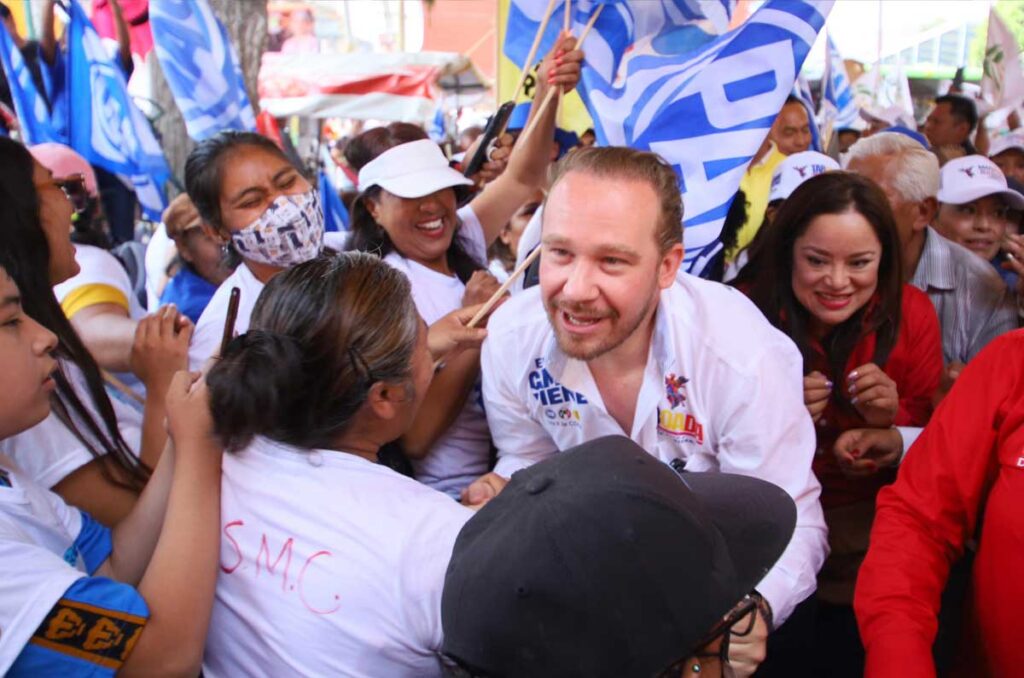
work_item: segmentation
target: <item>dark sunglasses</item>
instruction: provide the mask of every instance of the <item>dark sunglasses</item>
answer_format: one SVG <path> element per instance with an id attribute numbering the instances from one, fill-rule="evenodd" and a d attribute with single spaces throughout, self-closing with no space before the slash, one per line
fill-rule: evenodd
<path id="1" fill-rule="evenodd" d="M 77 215 L 82 213 L 88 208 L 90 196 L 86 187 L 84 174 L 75 174 L 53 180 L 54 185 L 60 188 L 71 203 Z"/>

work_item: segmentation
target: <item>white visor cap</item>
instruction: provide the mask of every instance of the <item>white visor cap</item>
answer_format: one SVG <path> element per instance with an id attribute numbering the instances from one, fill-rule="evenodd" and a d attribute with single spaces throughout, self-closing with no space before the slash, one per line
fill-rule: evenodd
<path id="1" fill-rule="evenodd" d="M 773 173 L 768 202 L 785 199 L 789 197 L 795 189 L 808 179 L 825 172 L 839 170 L 840 166 L 838 162 L 829 156 L 813 151 L 805 151 L 788 156 L 777 167 Z"/>
<path id="2" fill-rule="evenodd" d="M 1009 206 L 1015 209 L 1024 209 L 1024 196 L 1008 187 L 1005 177 L 997 165 L 989 159 L 979 155 L 971 155 L 948 161 L 941 169 L 940 178 L 940 186 L 936 197 L 940 203 L 960 205 L 991 195 L 997 194 L 1003 196 Z"/>
<path id="3" fill-rule="evenodd" d="M 359 191 L 365 191 L 372 186 L 377 185 L 400 198 L 419 198 L 436 192 L 442 189 L 458 186 L 472 186 L 473 182 L 451 167 L 437 144 L 427 138 L 398 145 L 382 153 L 363 167 L 358 174 Z"/>

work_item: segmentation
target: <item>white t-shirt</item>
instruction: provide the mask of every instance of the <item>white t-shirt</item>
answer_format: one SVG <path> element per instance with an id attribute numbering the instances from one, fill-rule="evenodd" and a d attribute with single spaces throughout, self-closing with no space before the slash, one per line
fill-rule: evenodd
<path id="1" fill-rule="evenodd" d="M 239 287 L 240 291 L 239 305 L 234 330 L 237 336 L 248 330 L 254 306 L 265 285 L 257 279 L 243 261 L 235 270 L 217 289 L 201 315 L 194 330 L 189 349 L 189 369 L 193 371 L 201 370 L 205 364 L 215 353 L 219 352 L 232 288 Z M 337 250 L 343 246 L 349 234 L 333 232 L 324 234 L 324 246 Z"/>
<path id="2" fill-rule="evenodd" d="M 411 460 L 417 479 L 430 487 L 457 497 L 463 488 L 488 470 L 490 450 L 490 438 L 485 417 L 478 378 L 467 398 L 462 410 L 447 431 L 441 436 L 423 459 Z M 406 274 L 411 284 L 412 293 L 418 312 L 429 326 L 445 315 L 462 307 L 465 284 L 455 276 L 446 276 L 393 252 L 383 260 Z M 486 265 L 486 245 L 482 226 L 470 207 L 466 206 L 457 211 L 462 224 L 458 234 L 468 254 L 482 265 Z"/>
<path id="3" fill-rule="evenodd" d="M 46 419 L 35 426 L 14 436 L 0 440 L 0 451 L 16 463 L 19 469 L 35 482 L 46 488 L 52 488 L 67 476 L 94 458 L 85 445 L 51 412 Z M 117 399 L 111 398 L 121 435 L 132 452 L 138 456 L 141 446 L 142 413 Z M 105 426 L 94 406 L 83 374 L 77 366 L 66 361 L 61 361 L 61 366 L 79 398 L 93 416 L 95 422 L 106 432 Z M 86 425 L 69 410 L 78 429 L 98 449 L 103 449 L 96 442 Z"/>
<path id="4" fill-rule="evenodd" d="M 147 308 L 156 310 L 159 306 L 159 300 L 162 293 L 169 280 L 167 270 L 177 253 L 176 243 L 167 235 L 165 224 L 159 223 L 154 231 L 146 247 L 144 265 L 145 263 L 146 291 L 148 304 Z"/>
<path id="5" fill-rule="evenodd" d="M 84 525 L 81 512 L 68 506 L 57 496 L 32 482 L 0 456 L 0 562 L 4 568 L 0 582 L 0 674 L 6 674 L 45 617 L 72 584 L 87 575 L 85 561 L 74 545 Z"/>
<path id="6" fill-rule="evenodd" d="M 135 321 L 145 316 L 146 312 L 133 292 L 131 282 L 124 267 L 114 255 L 103 249 L 95 246 L 75 244 L 75 258 L 80 268 L 80 272 L 70 279 L 53 287 L 54 292 L 59 302 L 63 303 L 66 297 L 74 291 L 84 286 L 96 284 L 112 287 L 123 293 L 127 301 L 129 317 Z"/>
<path id="7" fill-rule="evenodd" d="M 225 455 L 223 464 L 221 564 L 203 668 L 205 676 L 354 676 L 399 678 L 441 675 L 439 653 L 442 642 L 440 604 L 445 574 L 457 534 L 473 512 L 447 497 L 389 469 L 352 454 L 326 450 L 301 450 L 258 438 L 242 452 Z"/>
<path id="8" fill-rule="evenodd" d="M 785 553 L 757 589 L 771 603 L 777 624 L 785 621 L 795 606 L 815 590 L 817 573 L 826 555 L 826 529 L 819 501 L 820 486 L 811 469 L 816 434 L 803 402 L 802 357 L 791 340 L 774 328 L 743 294 L 726 286 L 684 274 L 660 296 L 653 337 L 631 431 L 624 431 L 606 410 L 587 363 L 566 357 L 558 347 L 537 287 L 513 296 L 491 318 L 482 353 L 483 390 L 489 424 L 498 452 L 497 472 L 504 477 L 560 451 L 604 435 L 625 434 L 661 460 L 684 459 L 687 470 L 739 473 L 767 480 L 789 492 L 799 510 L 795 534 Z"/>

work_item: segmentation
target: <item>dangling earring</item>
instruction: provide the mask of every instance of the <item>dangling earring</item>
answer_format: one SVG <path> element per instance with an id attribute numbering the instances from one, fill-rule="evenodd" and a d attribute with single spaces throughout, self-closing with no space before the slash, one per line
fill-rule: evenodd
<path id="1" fill-rule="evenodd" d="M 698 674 L 701 673 L 701 665 L 698 661 L 692 665 L 691 669 L 692 673 Z"/>

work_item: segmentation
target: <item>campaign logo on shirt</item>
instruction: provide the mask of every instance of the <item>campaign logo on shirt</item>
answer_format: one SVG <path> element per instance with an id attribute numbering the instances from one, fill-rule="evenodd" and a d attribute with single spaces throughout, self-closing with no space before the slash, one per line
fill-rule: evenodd
<path id="1" fill-rule="evenodd" d="M 704 440 L 704 432 L 703 425 L 689 412 L 677 412 L 676 409 L 686 405 L 687 399 L 684 391 L 689 379 L 683 376 L 670 373 L 665 376 L 666 398 L 669 405 L 668 409 L 658 408 L 658 432 L 668 435 L 678 440 L 702 444 Z"/>
<path id="2" fill-rule="evenodd" d="M 588 404 L 588 400 L 584 394 L 567 389 L 554 379 L 545 367 L 543 358 L 538 358 L 534 360 L 535 369 L 528 374 L 528 381 L 531 395 L 540 405 L 544 406 L 544 417 L 548 423 L 559 426 L 579 426 L 582 418 L 579 406 Z"/>
<path id="3" fill-rule="evenodd" d="M 686 402 L 686 396 L 683 390 L 689 380 L 683 376 L 676 376 L 673 372 L 665 376 L 666 395 L 672 410 Z"/>

